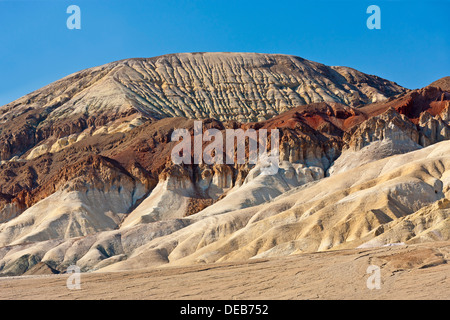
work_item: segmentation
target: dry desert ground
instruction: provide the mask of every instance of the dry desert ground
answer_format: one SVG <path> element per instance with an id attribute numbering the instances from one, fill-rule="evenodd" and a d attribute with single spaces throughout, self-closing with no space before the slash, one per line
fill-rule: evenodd
<path id="1" fill-rule="evenodd" d="M 184 267 L 171 267 L 125 272 L 99 273 L 81 273 L 81 290 L 70 290 L 65 286 L 69 275 L 37 275 L 17 277 L 5 277 L 0 279 L 0 299 L 178 299 L 225 299 L 230 300 L 253 299 L 450 299 L 450 268 L 448 261 L 450 254 L 450 242 L 435 242 L 413 245 L 393 246 L 368 249 L 353 249 L 294 255 L 281 258 L 257 259 L 239 263 L 226 263 L 206 264 Z M 367 273 L 367 268 L 371 265 L 379 266 L 381 277 L 380 289 L 368 289 L 367 281 L 371 274 Z"/>

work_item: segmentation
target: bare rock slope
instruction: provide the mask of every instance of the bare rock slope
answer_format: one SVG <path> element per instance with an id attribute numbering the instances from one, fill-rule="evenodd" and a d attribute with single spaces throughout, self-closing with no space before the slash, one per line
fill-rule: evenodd
<path id="1" fill-rule="evenodd" d="M 448 215 L 449 183 L 450 93 L 439 85 L 408 91 L 390 82 L 343 67 L 329 67 L 292 56 L 253 54 L 173 54 L 149 59 L 129 59 L 79 72 L 0 108 L 0 138 L 2 142 L 0 172 L 0 275 L 18 275 L 28 272 L 63 272 L 69 265 L 76 264 L 85 271 L 124 270 L 156 266 L 244 260 L 344 248 L 380 246 L 394 242 L 410 243 L 448 239 Z M 280 129 L 280 167 L 276 175 L 261 175 L 261 164 L 174 165 L 169 156 L 176 143 L 170 140 L 175 128 L 186 128 L 192 135 L 194 120 L 202 117 L 203 128 L 224 132 L 228 129 Z"/>
<path id="2" fill-rule="evenodd" d="M 87 128 L 100 127 L 122 118 L 135 114 L 158 119 L 165 117 L 212 118 L 223 121 L 232 120 L 243 122 L 264 120 L 297 106 L 317 102 L 337 102 L 350 106 L 358 106 L 371 102 L 382 101 L 392 96 L 406 92 L 406 89 L 392 82 L 345 67 L 332 67 L 293 56 L 249 53 L 183 53 L 151 58 L 121 60 L 75 73 L 6 105 L 0 109 L 0 145 L 0 160 L 8 160 L 25 152 L 34 146 L 48 140 L 45 150 L 50 150 L 56 139 L 79 133 Z"/>
<path id="3" fill-rule="evenodd" d="M 21 274 L 40 262 L 45 263 L 52 270 L 64 271 L 69 265 L 76 264 L 84 270 L 117 271 L 169 265 L 185 265 L 218 262 L 233 262 L 259 258 L 266 258 L 334 249 L 375 247 L 397 243 L 414 243 L 449 240 L 450 176 L 450 141 L 445 141 L 420 150 L 375 161 L 353 169 L 350 174 L 346 172 L 301 185 L 276 196 L 271 200 L 245 207 L 240 204 L 240 198 L 232 197 L 225 202 L 229 209 L 224 211 L 219 202 L 217 207 L 212 206 L 189 217 L 129 225 L 80 237 L 28 239 L 36 242 L 20 241 L 0 249 L 0 264 L 4 275 Z M 271 188 L 273 181 L 263 179 L 258 182 L 265 188 Z M 299 176 L 293 171 L 289 176 L 291 183 Z M 250 192 L 243 184 L 241 192 Z M 236 207 L 232 207 L 234 199 Z"/>

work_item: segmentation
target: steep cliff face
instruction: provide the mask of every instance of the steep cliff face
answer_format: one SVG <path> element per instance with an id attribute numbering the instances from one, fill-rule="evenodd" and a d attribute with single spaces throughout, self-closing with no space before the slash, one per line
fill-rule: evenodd
<path id="1" fill-rule="evenodd" d="M 419 143 L 419 134 L 417 126 L 410 121 L 407 116 L 399 113 L 394 108 L 390 108 L 385 112 L 378 116 L 373 117 L 359 125 L 344 133 L 344 139 L 346 143 L 345 149 L 350 149 L 356 151 L 368 146 L 371 142 L 389 139 L 396 141 L 401 141 Z"/>
<path id="2" fill-rule="evenodd" d="M 403 96 L 381 104 L 374 104 L 363 107 L 359 111 L 365 114 L 368 120 L 356 125 L 344 132 L 342 153 L 329 170 L 327 174 L 336 174 L 364 164 L 398 154 L 410 152 L 449 139 L 450 126 L 449 115 L 450 96 L 448 92 L 435 87 L 428 86 L 422 89 L 412 91 Z"/>
<path id="3" fill-rule="evenodd" d="M 375 137 L 369 138 L 369 134 L 363 135 L 362 131 L 370 127 L 375 130 L 375 127 L 383 129 L 384 125 L 378 121 L 384 121 L 388 118 L 394 121 L 400 126 L 407 126 L 409 129 L 404 128 L 404 130 L 415 130 L 419 132 L 419 135 L 414 134 L 413 140 L 425 146 L 444 140 L 448 137 L 448 129 L 450 98 L 450 93 L 442 89 L 433 86 L 429 86 L 422 89 L 414 90 L 395 99 L 390 99 L 387 102 L 370 104 L 359 109 L 363 113 L 369 118 L 377 116 L 390 110 L 386 115 L 380 118 L 370 119 L 364 126 L 365 129 L 355 126 L 351 130 L 347 130 L 346 137 L 354 135 L 356 139 L 369 139 L 376 140 L 380 139 L 382 134 L 386 134 L 386 132 L 374 132 Z M 365 145 L 361 141 L 362 145 L 357 147 Z"/>

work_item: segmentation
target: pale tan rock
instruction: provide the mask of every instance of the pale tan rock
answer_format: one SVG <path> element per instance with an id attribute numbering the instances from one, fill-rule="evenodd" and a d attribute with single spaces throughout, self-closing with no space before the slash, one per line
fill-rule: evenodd
<path id="1" fill-rule="evenodd" d="M 173 116 L 182 116 L 190 118 L 215 118 L 219 120 L 231 120 L 256 121 L 259 115 L 275 115 L 297 106 L 313 102 L 332 101 L 354 106 L 370 102 L 381 101 L 407 90 L 390 81 L 368 75 L 347 67 L 328 67 L 322 64 L 292 56 L 284 55 L 248 53 L 179 53 L 152 58 L 122 60 L 75 73 L 5 106 L 6 109 L 13 105 L 15 113 L 26 108 L 42 108 L 58 106 L 39 126 L 44 126 L 50 122 L 85 114 L 98 116 L 124 112 L 133 108 L 144 114 L 158 117 Z M 8 112 L 0 116 L 0 121 L 8 116 Z"/>
<path id="2" fill-rule="evenodd" d="M 450 141 L 444 141 L 419 150 L 374 161 L 347 171 L 301 185 L 263 202 L 249 207 L 242 206 L 239 197 L 233 197 L 232 193 L 212 206 L 194 215 L 180 219 L 171 219 L 142 224 L 134 222 L 117 230 L 92 233 L 87 238 L 76 239 L 41 241 L 34 245 L 19 244 L 19 239 L 32 239 L 23 233 L 26 229 L 19 229 L 22 233 L 11 238 L 18 246 L 0 248 L 0 265 L 9 266 L 7 270 L 26 270 L 42 260 L 57 271 L 78 261 L 85 271 L 91 270 L 108 271 L 130 270 L 153 266 L 170 266 L 217 262 L 233 262 L 265 257 L 276 257 L 302 253 L 368 246 L 379 246 L 403 243 L 407 244 L 448 239 L 448 207 L 450 191 Z M 258 179 L 258 175 L 251 174 L 241 187 L 242 195 L 251 201 L 252 181 L 257 182 L 256 186 L 277 189 L 277 185 L 271 180 Z M 298 179 L 299 173 L 309 169 L 300 165 L 298 169 L 284 170 L 284 183 Z M 34 249 L 32 264 L 20 257 Z M 31 207 L 33 219 L 38 219 L 37 208 Z M 224 211 L 220 204 L 222 200 L 228 209 Z M 9 222 L 18 223 L 17 217 Z M 236 208 L 232 208 L 234 198 Z"/>

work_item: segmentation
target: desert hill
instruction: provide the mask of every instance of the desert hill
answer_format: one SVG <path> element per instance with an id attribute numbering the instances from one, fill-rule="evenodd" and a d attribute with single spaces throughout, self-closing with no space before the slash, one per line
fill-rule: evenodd
<path id="1" fill-rule="evenodd" d="M 397 243 L 417 243 L 449 240 L 449 182 L 450 94 L 440 80 L 422 89 L 406 90 L 391 82 L 344 67 L 330 67 L 292 56 L 255 54 L 206 53 L 170 55 L 146 59 L 129 59 L 82 71 L 67 77 L 0 108 L 0 139 L 2 143 L 0 173 L 0 275 L 19 275 L 29 272 L 63 272 L 69 265 L 77 264 L 85 271 L 114 271 L 204 263 L 231 262 L 358 247 L 368 248 Z M 173 129 L 184 128 L 192 133 L 195 118 L 202 119 L 203 129 L 280 129 L 280 168 L 275 175 L 261 175 L 264 164 L 173 165 L 169 155 L 176 143 L 171 141 Z"/>

